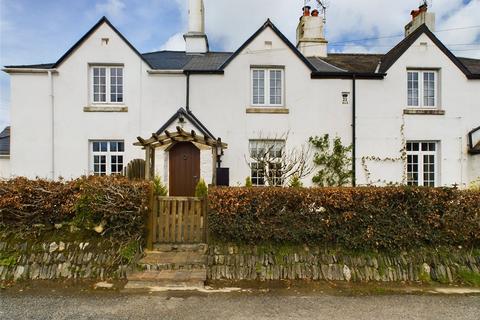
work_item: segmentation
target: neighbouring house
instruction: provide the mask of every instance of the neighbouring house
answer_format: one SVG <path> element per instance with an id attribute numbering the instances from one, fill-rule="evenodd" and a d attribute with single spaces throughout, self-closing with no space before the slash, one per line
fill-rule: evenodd
<path id="1" fill-rule="evenodd" d="M 104 17 L 56 62 L 45 64 L 6 66 L 3 70 L 11 75 L 11 124 L 14 134 L 11 141 L 11 175 L 18 176 L 55 178 L 119 173 L 130 160 L 146 157 L 148 175 L 160 175 L 169 187 L 171 195 L 191 195 L 200 177 L 211 184 L 240 185 L 250 176 L 254 185 L 266 184 L 265 174 L 251 157 L 268 148 L 275 158 L 290 150 L 306 145 L 309 137 L 327 134 L 340 137 L 345 144 L 353 144 L 354 185 L 398 183 L 426 186 L 466 186 L 480 175 L 480 60 L 457 57 L 436 37 L 434 15 L 424 6 L 412 12 L 412 20 L 405 28 L 405 38 L 385 54 L 328 53 L 328 43 L 324 35 L 324 21 L 317 11 L 305 6 L 297 28 L 297 45 L 292 44 L 269 19 L 234 52 L 210 52 L 204 25 L 205 12 L 202 0 L 189 0 L 189 31 L 185 34 L 186 52 L 161 51 L 142 54 Z M 311 177 L 305 177 L 304 184 L 311 185 Z"/>
<path id="2" fill-rule="evenodd" d="M 11 173 L 10 168 L 10 127 L 6 127 L 1 133 L 0 131 L 0 179 L 3 178 L 9 178 Z"/>

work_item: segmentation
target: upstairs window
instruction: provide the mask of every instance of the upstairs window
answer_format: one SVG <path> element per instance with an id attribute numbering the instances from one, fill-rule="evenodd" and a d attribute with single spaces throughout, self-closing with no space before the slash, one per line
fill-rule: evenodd
<path id="1" fill-rule="evenodd" d="M 104 67 L 100 66 L 91 68 L 92 86 L 92 103 L 124 103 L 123 90 L 123 67 Z"/>
<path id="2" fill-rule="evenodd" d="M 95 175 L 101 176 L 117 174 L 121 174 L 123 169 L 124 161 L 124 141 L 91 141 L 91 172 Z"/>
<path id="3" fill-rule="evenodd" d="M 412 70 L 408 72 L 407 80 L 408 100 L 408 107 L 416 107 L 435 108 L 437 105 L 437 96 L 438 76 L 437 71 L 420 71 Z"/>
<path id="4" fill-rule="evenodd" d="M 283 92 L 284 73 L 284 69 L 260 68 L 254 68 L 252 71 L 252 105 L 257 106 L 282 106 L 284 102 Z"/>
<path id="5" fill-rule="evenodd" d="M 251 178 L 253 185 L 258 186 L 270 185 L 273 186 L 279 186 L 283 185 L 282 170 L 282 161 L 285 149 L 285 140 L 250 140 L 249 143 Z"/>

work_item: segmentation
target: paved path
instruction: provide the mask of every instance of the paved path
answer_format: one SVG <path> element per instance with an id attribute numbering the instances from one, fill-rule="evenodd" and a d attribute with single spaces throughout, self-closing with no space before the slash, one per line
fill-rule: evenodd
<path id="1" fill-rule="evenodd" d="M 224 294 L 173 293 L 127 294 L 112 292 L 98 293 L 68 293 L 54 292 L 49 294 L 27 293 L 11 293 L 3 291 L 0 295 L 0 320 L 19 319 L 133 319 L 137 320 L 146 319 L 235 319 L 327 319 L 331 320 L 340 319 L 346 320 L 377 319 L 473 319 L 478 320 L 480 313 L 480 296 L 436 295 L 390 295 L 348 296 L 297 293 L 293 292 L 279 294 L 274 292 L 262 293 L 249 293 L 243 292 Z"/>

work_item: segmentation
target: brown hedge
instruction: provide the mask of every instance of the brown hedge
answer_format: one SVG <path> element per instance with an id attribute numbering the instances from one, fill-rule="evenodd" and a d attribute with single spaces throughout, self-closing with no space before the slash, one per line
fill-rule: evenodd
<path id="1" fill-rule="evenodd" d="M 95 235 L 113 239 L 121 242 L 142 239 L 144 232 L 145 210 L 148 203 L 148 196 L 149 184 L 142 182 L 133 182 L 121 177 L 84 177 L 76 180 L 66 181 L 30 180 L 22 178 L 0 181 L 0 228 L 9 232 L 19 232 L 27 235 L 36 231 L 62 228 L 66 230 L 88 231 Z"/>
<path id="2" fill-rule="evenodd" d="M 403 187 L 388 187 L 386 188 L 319 188 L 305 189 L 283 188 L 212 188 L 209 195 L 210 210 L 209 217 L 209 230 L 212 238 L 219 241 L 249 243 L 303 243 L 342 247 L 357 250 L 402 250 L 428 246 L 451 246 L 480 247 L 480 191 L 466 191 L 444 188 L 439 189 Z"/>

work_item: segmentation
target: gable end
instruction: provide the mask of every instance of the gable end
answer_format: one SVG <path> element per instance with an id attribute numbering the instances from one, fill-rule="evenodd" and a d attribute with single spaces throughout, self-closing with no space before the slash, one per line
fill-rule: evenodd
<path id="1" fill-rule="evenodd" d="M 223 70 L 255 39 L 267 28 L 271 28 L 274 32 L 288 47 L 313 73 L 316 69 L 312 64 L 283 34 L 271 21 L 269 18 L 254 34 L 233 53 L 220 67 L 219 70 Z"/>
<path id="2" fill-rule="evenodd" d="M 381 61 L 379 73 L 386 73 L 390 68 L 411 46 L 419 37 L 423 34 L 427 35 L 431 40 L 453 63 L 464 73 L 467 78 L 472 79 L 480 79 L 480 74 L 472 74 L 460 60 L 435 36 L 425 24 L 421 26 L 411 34 L 399 43 L 386 54 L 384 56 Z"/>
<path id="3" fill-rule="evenodd" d="M 53 64 L 51 68 L 57 68 L 78 48 L 104 23 L 106 23 L 134 52 L 135 54 L 151 68 L 153 67 L 150 64 L 130 42 L 117 30 L 105 16 L 103 16 L 89 31 L 68 50 L 65 54 L 61 56 L 59 60 Z"/>

